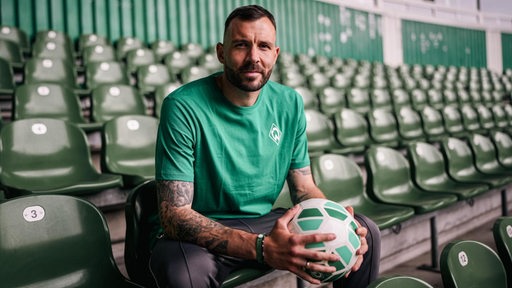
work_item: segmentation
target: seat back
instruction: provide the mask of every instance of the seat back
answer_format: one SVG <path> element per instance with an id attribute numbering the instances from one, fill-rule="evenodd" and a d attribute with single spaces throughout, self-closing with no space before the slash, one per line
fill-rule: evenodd
<path id="1" fill-rule="evenodd" d="M 334 115 L 335 131 L 335 136 L 337 140 L 342 146 L 347 147 L 360 148 L 357 150 L 363 151 L 371 142 L 369 132 L 368 124 L 364 116 L 357 112 L 348 108 L 344 108 Z"/>
<path id="2" fill-rule="evenodd" d="M 497 157 L 497 153 L 494 145 L 491 139 L 487 137 L 477 133 L 473 133 L 468 140 L 469 145 L 472 150 L 474 155 L 475 165 L 477 169 L 485 173 L 487 172 L 494 173 L 491 171 L 494 171 L 502 169 L 498 161 Z"/>
<path id="3" fill-rule="evenodd" d="M 319 94 L 319 101 L 320 109 L 324 114 L 328 115 L 332 115 L 336 113 L 341 109 L 345 107 L 346 103 L 345 95 L 345 91 L 341 89 L 328 86 L 321 90 Z"/>
<path id="4" fill-rule="evenodd" d="M 456 105 L 448 105 L 443 107 L 441 111 L 445 128 L 448 133 L 453 136 L 460 136 L 466 132 L 462 123 L 462 117 Z"/>
<path id="5" fill-rule="evenodd" d="M 91 62 L 86 65 L 85 82 L 88 89 L 93 89 L 103 84 L 117 84 L 130 85 L 130 81 L 127 73 L 123 63 L 115 61 L 104 61 L 102 62 Z"/>
<path id="6" fill-rule="evenodd" d="M 380 88 L 377 88 L 373 89 L 370 96 L 371 102 L 371 107 L 374 108 L 385 108 L 391 110 L 393 106 L 392 105 L 391 97 L 389 93 L 388 89 Z"/>
<path id="7" fill-rule="evenodd" d="M 195 66 L 189 66 L 182 70 L 181 74 L 181 78 L 183 82 L 184 83 L 188 83 L 196 80 L 202 78 L 209 76 L 211 73 L 206 67 L 194 65 Z"/>
<path id="8" fill-rule="evenodd" d="M 72 47 L 67 41 L 59 42 L 58 40 L 46 39 L 37 41 L 37 38 L 33 45 L 32 50 L 33 57 L 40 58 L 60 59 L 65 61 L 73 65 L 74 65 L 74 57 L 75 59 L 74 51 Z"/>
<path id="9" fill-rule="evenodd" d="M 160 116 L 161 109 L 164 98 L 168 96 L 171 92 L 180 87 L 182 84 L 178 82 L 170 82 L 159 86 L 155 88 L 154 105 L 154 113 L 155 117 L 159 118 Z"/>
<path id="10" fill-rule="evenodd" d="M 83 66 L 87 66 L 89 63 L 98 62 L 107 62 L 116 61 L 116 56 L 115 51 L 113 46 L 107 45 L 101 45 L 97 45 L 89 46 L 83 48 L 82 55 Z"/>
<path id="11" fill-rule="evenodd" d="M 87 33 L 89 34 L 81 34 L 78 39 L 77 42 L 77 48 L 78 54 L 83 56 L 84 49 L 88 47 L 100 45 L 101 46 L 108 46 L 112 47 L 110 42 L 108 38 L 102 35 L 91 33 Z"/>
<path id="12" fill-rule="evenodd" d="M 426 92 L 423 90 L 418 88 L 411 90 L 411 103 L 415 110 L 421 110 L 424 106 L 428 105 L 428 102 Z"/>
<path id="13" fill-rule="evenodd" d="M 174 80 L 169 72 L 167 68 L 164 64 L 159 63 L 157 64 L 152 64 L 140 66 L 137 70 L 137 84 L 140 91 L 145 94 L 149 93 L 153 93 L 157 87 L 171 82 Z"/>
<path id="14" fill-rule="evenodd" d="M 410 96 L 408 92 L 404 89 L 400 88 L 396 89 L 394 89 L 392 93 L 392 100 L 394 109 L 398 110 L 402 107 L 405 106 L 409 106 L 411 105 Z"/>
<path id="15" fill-rule="evenodd" d="M 404 276 L 393 275 L 381 277 L 371 283 L 367 288 L 433 288 L 433 286 L 422 280 L 411 276 Z"/>
<path id="16" fill-rule="evenodd" d="M 347 107 L 356 111 L 356 112 L 363 113 L 363 114 L 368 112 L 371 108 L 369 93 L 367 89 L 355 87 L 354 88 L 350 88 L 346 97 L 347 99 Z"/>
<path id="17" fill-rule="evenodd" d="M 512 138 L 509 134 L 499 131 L 495 131 L 490 134 L 491 138 L 495 145 L 497 153 L 497 157 L 500 164 L 508 168 L 512 168 Z"/>
<path id="18" fill-rule="evenodd" d="M 491 110 L 486 106 L 482 104 L 478 104 L 480 105 L 476 105 L 476 110 L 479 118 L 480 124 L 483 129 L 488 130 L 495 128 L 495 124 L 493 116 Z"/>
<path id="19" fill-rule="evenodd" d="M 7 60 L 10 64 L 14 66 L 17 65 L 21 65 L 24 61 L 23 53 L 21 47 L 16 43 L 9 40 L 5 40 L 1 38 L 0 39 L 0 58 Z"/>
<path id="20" fill-rule="evenodd" d="M 394 147 L 398 146 L 400 138 L 399 136 L 397 122 L 394 116 L 394 113 L 384 108 L 376 108 L 378 109 L 373 109 L 367 114 L 369 126 L 370 135 L 373 141 L 376 143 Z"/>
<path id="21" fill-rule="evenodd" d="M 54 83 L 67 86 L 72 89 L 76 88 L 77 84 L 77 78 L 75 68 L 67 61 L 62 59 L 48 58 L 37 58 L 33 57 L 26 61 L 24 69 L 24 83 L 34 84 L 35 83 Z"/>
<path id="22" fill-rule="evenodd" d="M 125 37 L 120 37 L 115 43 L 117 59 L 121 60 L 119 61 L 124 61 L 127 55 L 128 51 L 134 50 L 138 48 L 144 48 L 145 46 L 143 42 L 139 39 L 134 37 L 127 36 Z"/>
<path id="23" fill-rule="evenodd" d="M 337 154 L 325 154 L 318 157 L 313 157 L 311 160 L 311 168 L 313 176 L 317 185 L 324 193 L 327 198 L 333 201 L 342 203 L 345 206 L 352 206 L 360 203 L 363 196 L 363 188 L 364 190 L 362 172 L 355 162 L 348 157 Z"/>
<path id="24" fill-rule="evenodd" d="M 424 135 L 422 126 L 421 117 L 417 111 L 410 106 L 403 106 L 395 113 L 398 125 L 398 130 L 401 138 L 408 142 L 410 141 L 417 140 L 424 138 Z"/>
<path id="25" fill-rule="evenodd" d="M 483 287 L 506 288 L 507 284 L 506 272 L 499 257 L 491 248 L 484 244 L 476 241 L 466 240 L 458 240 L 447 244 L 441 253 L 440 262 L 441 273 L 444 287 L 449 288 Z"/>
<path id="26" fill-rule="evenodd" d="M 466 179 L 467 176 L 473 174 L 477 171 L 474 165 L 474 157 L 470 147 L 467 143 L 460 139 L 452 137 L 445 138 L 441 142 L 441 150 L 445 157 L 448 163 L 447 168 L 448 173 L 453 179 L 459 180 Z"/>
<path id="27" fill-rule="evenodd" d="M 120 116 L 106 122 L 103 127 L 102 138 L 102 143 L 101 164 L 102 170 L 110 173 L 123 175 L 123 182 L 126 187 L 133 187 L 147 180 L 154 178 L 155 172 L 154 161 L 155 155 L 156 137 L 158 126 L 158 120 L 154 117 L 142 115 L 128 115 L 126 116 Z"/>
<path id="28" fill-rule="evenodd" d="M 146 109 L 143 99 L 139 92 L 134 87 L 127 85 L 109 84 L 105 84 L 96 87 L 92 92 L 91 101 L 91 118 L 92 122 L 101 123 L 122 115 L 145 115 Z"/>
<path id="29" fill-rule="evenodd" d="M 161 40 L 156 40 L 151 43 L 150 47 L 153 51 L 156 57 L 157 62 L 162 62 L 166 55 L 167 55 L 177 50 L 177 48 L 173 41 L 167 40 L 163 40 L 159 39 Z"/>
<path id="30" fill-rule="evenodd" d="M 2 286 L 11 287 L 139 287 L 128 282 L 117 268 L 112 252 L 109 232 L 107 223 L 102 213 L 93 205 L 85 200 L 74 197 L 61 195 L 33 195 L 16 198 L 0 203 L 0 257 L 2 261 L 0 268 L 0 277 L 2 281 Z M 21 271 L 30 271 L 25 274 Z"/>
<path id="31" fill-rule="evenodd" d="M 433 141 L 437 140 L 446 135 L 446 131 L 445 130 L 441 113 L 436 109 L 432 106 L 425 106 L 420 112 L 422 120 L 424 132 L 429 140 L 429 141 Z"/>
<path id="32" fill-rule="evenodd" d="M 449 178 L 445 168 L 445 161 L 441 152 L 433 145 L 425 142 L 416 142 L 408 145 L 407 150 L 408 155 L 412 163 L 414 178 L 419 187 L 425 187 L 438 184 L 444 182 Z"/>
<path id="33" fill-rule="evenodd" d="M 187 54 L 178 50 L 170 53 L 165 56 L 164 61 L 164 63 L 168 68 L 171 73 L 174 77 L 178 77 L 185 68 L 194 65 L 193 61 L 192 60 Z"/>
<path id="34" fill-rule="evenodd" d="M 304 105 L 304 109 L 313 109 L 318 110 L 318 100 L 315 93 L 310 89 L 304 86 L 300 86 L 294 88 L 297 93 L 302 97 Z"/>
<path id="35" fill-rule="evenodd" d="M 444 105 L 442 92 L 440 90 L 433 88 L 432 88 L 427 91 L 428 99 L 428 105 L 426 106 L 430 106 L 434 108 L 435 109 L 441 109 Z"/>
<path id="36" fill-rule="evenodd" d="M 495 127 L 500 128 L 505 128 L 509 126 L 507 115 L 501 103 L 497 104 L 495 104 L 491 107 L 491 111 L 494 119 Z"/>
<path id="37" fill-rule="evenodd" d="M 308 142 L 308 150 L 312 153 L 318 153 L 322 154 L 332 148 L 335 142 L 334 137 L 334 129 L 331 122 L 329 118 L 320 112 L 316 110 L 311 109 L 307 109 L 305 112 L 306 121 L 307 121 L 306 127 L 306 131 Z"/>
<path id="38" fill-rule="evenodd" d="M 1 183 L 8 187 L 8 190 L 31 192 L 43 191 L 76 185 L 79 180 L 98 173 L 93 165 L 85 134 L 79 127 L 60 119 L 34 118 L 14 121 L 4 125 L 0 133 L 0 139 L 1 143 L 0 156 L 2 160 L 2 171 L 0 175 Z"/>
<path id="39" fill-rule="evenodd" d="M 3 93 L 12 94 L 15 88 L 15 81 L 12 67 L 9 63 L 9 62 L 1 58 L 0 59 L 0 75 L 2 75 L 2 77 L 0 77 L 0 93 Z"/>
<path id="40" fill-rule="evenodd" d="M 78 97 L 71 89 L 65 86 L 57 84 L 42 84 L 25 84 L 17 87 L 15 93 L 13 108 L 13 120 L 29 118 L 57 118 L 77 124 L 85 123 Z"/>
<path id="41" fill-rule="evenodd" d="M 512 284 L 512 217 L 508 216 L 502 216 L 495 220 L 492 230 L 493 230 L 493 236 L 495 244 L 496 244 L 497 252 L 505 268 L 507 275 L 507 282 Z"/>
<path id="42" fill-rule="evenodd" d="M 466 131 L 471 132 L 475 132 L 480 130 L 481 128 L 480 123 L 478 119 L 478 115 L 475 109 L 469 104 L 465 104 L 460 107 L 463 125 Z"/>
<path id="43" fill-rule="evenodd" d="M 24 53 L 28 53 L 31 50 L 29 38 L 24 30 L 14 26 L 0 25 L 0 39 L 3 39 L 11 41 L 16 43 L 20 46 Z"/>
<path id="44" fill-rule="evenodd" d="M 144 48 L 137 48 L 126 52 L 126 58 L 127 68 L 130 73 L 136 73 L 137 69 L 141 66 L 146 65 L 155 64 L 157 63 L 155 53 L 149 48 Z"/>

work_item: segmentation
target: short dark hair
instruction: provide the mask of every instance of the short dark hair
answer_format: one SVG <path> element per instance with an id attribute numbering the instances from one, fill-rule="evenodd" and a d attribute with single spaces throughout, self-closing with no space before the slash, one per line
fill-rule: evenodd
<path id="1" fill-rule="evenodd" d="M 265 17 L 269 19 L 273 25 L 276 30 L 276 23 L 274 17 L 271 12 L 262 7 L 258 5 L 248 5 L 246 6 L 242 6 L 237 8 L 230 13 L 225 22 L 225 31 L 226 31 L 231 22 L 235 19 L 238 18 L 242 20 L 251 21 L 257 20 Z"/>

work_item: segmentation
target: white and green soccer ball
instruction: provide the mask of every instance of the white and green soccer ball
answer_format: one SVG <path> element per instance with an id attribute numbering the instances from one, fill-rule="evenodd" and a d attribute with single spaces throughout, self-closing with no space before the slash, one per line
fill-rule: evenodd
<path id="1" fill-rule="evenodd" d="M 358 226 L 350 213 L 341 205 L 331 200 L 315 198 L 306 200 L 300 203 L 300 210 L 290 222 L 288 226 L 291 232 L 301 234 L 330 233 L 336 234 L 336 239 L 326 242 L 310 243 L 306 245 L 306 248 L 339 255 L 340 261 L 335 262 L 323 261 L 314 263 L 336 267 L 335 273 L 325 273 L 306 270 L 312 277 L 323 282 L 332 282 L 342 277 L 350 271 L 357 259 L 356 252 L 361 246 L 360 238 L 355 232 Z"/>

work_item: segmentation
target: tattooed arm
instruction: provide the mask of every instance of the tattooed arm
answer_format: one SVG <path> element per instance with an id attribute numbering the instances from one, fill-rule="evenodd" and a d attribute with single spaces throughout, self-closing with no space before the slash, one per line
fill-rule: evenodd
<path id="1" fill-rule="evenodd" d="M 256 234 L 249 233 L 239 230 L 229 228 L 204 216 L 192 209 L 191 205 L 193 200 L 194 186 L 193 182 L 157 180 L 157 192 L 159 205 L 160 219 L 165 232 L 171 239 L 184 241 L 193 243 L 206 248 L 210 251 L 217 254 L 221 254 L 248 259 L 256 259 L 255 243 L 256 239 Z"/>
<path id="2" fill-rule="evenodd" d="M 311 170 L 309 166 L 297 169 L 290 169 L 288 173 L 287 180 L 289 187 L 291 198 L 294 204 L 299 203 L 307 199 L 314 198 L 325 198 L 323 192 L 318 188 L 314 182 L 312 175 Z"/>

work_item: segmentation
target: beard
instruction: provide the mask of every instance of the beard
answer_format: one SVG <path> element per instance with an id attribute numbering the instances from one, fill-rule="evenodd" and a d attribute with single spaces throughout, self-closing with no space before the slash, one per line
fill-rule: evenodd
<path id="1" fill-rule="evenodd" d="M 272 69 L 265 73 L 265 70 L 257 64 L 248 63 L 248 64 L 243 65 L 240 69 L 236 70 L 228 66 L 224 65 L 224 70 L 227 80 L 233 85 L 239 89 L 246 92 L 254 92 L 260 90 L 268 81 L 272 73 Z M 246 71 L 255 71 L 261 74 L 261 80 L 257 81 L 254 79 L 244 79 L 242 73 Z"/>

